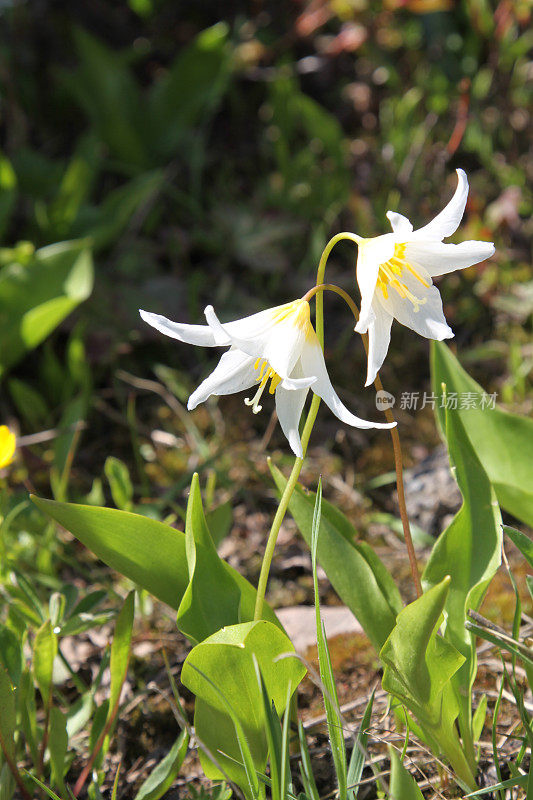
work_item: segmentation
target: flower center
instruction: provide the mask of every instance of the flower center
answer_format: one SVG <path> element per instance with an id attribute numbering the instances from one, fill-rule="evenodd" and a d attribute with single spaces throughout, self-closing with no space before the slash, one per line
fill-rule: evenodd
<path id="1" fill-rule="evenodd" d="M 259 357 L 255 360 L 254 370 L 258 371 L 258 376 L 256 379 L 259 384 L 257 391 L 253 398 L 247 398 L 243 401 L 247 406 L 251 406 L 254 414 L 258 413 L 263 409 L 259 402 L 264 390 L 269 380 L 271 381 L 269 393 L 273 395 L 282 378 L 271 368 L 266 360 Z"/>
<path id="2" fill-rule="evenodd" d="M 419 311 L 420 306 L 427 302 L 427 298 L 419 298 L 412 293 L 404 282 L 400 280 L 405 270 L 412 274 L 424 287 L 429 288 L 430 284 L 420 276 L 413 266 L 405 259 L 406 244 L 396 244 L 393 257 L 386 262 L 380 265 L 378 275 L 377 286 L 381 291 L 385 299 L 387 299 L 389 287 L 392 287 L 402 298 L 406 298 L 412 303 L 415 313 Z"/>

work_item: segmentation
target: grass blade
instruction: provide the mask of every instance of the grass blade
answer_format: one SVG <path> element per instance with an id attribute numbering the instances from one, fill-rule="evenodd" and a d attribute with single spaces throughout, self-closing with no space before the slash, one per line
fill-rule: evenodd
<path id="1" fill-rule="evenodd" d="M 347 781 L 347 794 L 348 800 L 355 800 L 358 795 L 358 786 L 363 770 L 366 754 L 366 746 L 368 738 L 368 729 L 372 712 L 375 691 L 374 689 L 365 710 L 357 736 L 351 756 L 348 768 Z"/>
<path id="2" fill-rule="evenodd" d="M 339 800 L 345 800 L 347 788 L 346 753 L 342 720 L 340 713 L 336 688 L 324 625 L 320 615 L 320 608 L 317 569 L 317 550 L 321 516 L 322 484 L 320 479 L 318 484 L 313 518 L 311 542 L 312 564 L 315 598 L 317 640 L 320 674 L 323 687 L 323 695 L 329 739 L 337 778 Z"/>

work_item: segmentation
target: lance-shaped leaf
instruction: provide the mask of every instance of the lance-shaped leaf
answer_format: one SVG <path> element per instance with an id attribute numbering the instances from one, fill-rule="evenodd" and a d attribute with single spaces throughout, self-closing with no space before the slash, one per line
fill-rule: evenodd
<path id="1" fill-rule="evenodd" d="M 285 653 L 294 653 L 294 648 L 285 634 L 270 622 L 262 621 L 243 623 L 224 628 L 194 647 L 184 663 L 181 680 L 196 696 L 194 723 L 197 736 L 227 775 L 241 787 L 248 786 L 248 779 L 242 763 L 243 759 L 232 716 L 236 718 L 244 735 L 256 769 L 263 772 L 266 766 L 267 752 L 266 720 L 261 688 L 257 679 L 256 665 L 262 675 L 268 696 L 273 702 L 279 718 L 286 706 L 289 683 L 294 691 L 304 676 L 306 671 L 297 658 L 277 658 Z M 200 748 L 200 758 L 206 775 L 214 780 L 225 776 Z"/>
<path id="2" fill-rule="evenodd" d="M 172 747 L 167 754 L 153 770 L 146 780 L 144 781 L 136 795 L 134 800 L 158 800 L 165 795 L 178 775 L 188 751 L 189 739 L 189 733 L 184 729 L 179 735 Z"/>
<path id="3" fill-rule="evenodd" d="M 68 747 L 67 718 L 59 708 L 53 706 L 50 711 L 50 716 L 49 739 L 48 745 L 50 757 L 51 769 L 51 782 L 63 796 L 67 796 L 67 792 L 64 781 L 64 776 L 66 769 L 65 761 Z"/>
<path id="4" fill-rule="evenodd" d="M 445 430 L 444 407 L 442 384 L 446 385 L 448 404 L 452 403 L 454 393 L 459 393 L 457 411 L 468 437 L 494 488 L 500 505 L 526 524 L 533 526 L 533 462 L 527 443 L 533 441 L 533 420 L 510 413 L 498 407 L 492 408 L 482 387 L 472 379 L 443 342 L 432 342 L 432 380 L 433 392 L 440 398 L 435 407 L 441 430 Z M 475 408 L 461 408 L 461 393 L 469 394 L 476 399 Z"/>
<path id="5" fill-rule="evenodd" d="M 134 513 L 107 508 L 58 502 L 32 496 L 32 501 L 44 512 L 69 531 L 104 562 L 142 587 L 177 611 L 189 585 L 189 574 L 184 533 L 160 522 Z M 239 603 L 233 609 L 233 616 L 223 624 L 232 624 L 253 619 L 256 593 L 256 589 L 230 565 L 219 559 L 219 563 L 240 595 Z M 282 628 L 276 616 L 268 604 L 264 603 L 264 617 Z M 210 585 L 209 591 L 216 596 L 217 585 Z"/>
<path id="6" fill-rule="evenodd" d="M 188 577 L 184 534 L 158 521 L 133 513 L 100 507 L 57 502 L 32 496 L 34 504 L 71 533 L 110 567 L 124 575 L 173 608 L 177 609 L 188 583 Z"/>
<path id="7" fill-rule="evenodd" d="M 189 573 L 189 582 L 178 611 L 177 622 L 179 629 L 194 642 L 198 643 L 225 626 L 239 622 L 239 610 L 241 594 L 233 577 L 226 569 L 226 564 L 219 557 L 207 526 L 202 504 L 198 474 L 193 475 L 187 508 L 185 537 L 187 561 Z"/>
<path id="8" fill-rule="evenodd" d="M 36 634 L 34 642 L 33 655 L 33 666 L 35 679 L 41 693 L 45 707 L 49 705 L 52 686 L 53 670 L 53 665 L 57 652 L 58 647 L 57 642 L 57 637 L 52 629 L 50 620 L 47 620 L 39 629 Z"/>
<path id="9" fill-rule="evenodd" d="M 450 643 L 437 633 L 442 618 L 451 579 L 447 577 L 400 612 L 394 629 L 381 650 L 380 657 L 385 667 L 382 682 L 383 688 L 402 702 L 412 713 L 423 737 L 436 753 L 443 753 L 448 759 L 460 779 L 469 786 L 476 784 L 464 755 L 456 732 L 455 723 L 459 709 L 451 683 L 451 679 L 466 660 Z"/>
<path id="10" fill-rule="evenodd" d="M 356 531 L 343 514 L 323 499 L 317 550 L 318 561 L 325 571 L 333 587 L 339 596 L 355 615 L 378 652 L 393 629 L 397 615 L 403 607 L 400 595 L 391 575 L 369 545 L 355 542 Z M 311 547 L 315 493 L 306 493 L 298 484 L 290 501 L 289 508 L 307 544 Z M 287 481 L 279 470 L 270 463 L 270 468 L 279 491 L 283 491 Z"/>
<path id="11" fill-rule="evenodd" d="M 423 585 L 428 588 L 439 584 L 448 574 L 451 579 L 450 588 L 445 607 L 446 613 L 445 636 L 465 658 L 465 662 L 453 679 L 460 708 L 460 725 L 470 759 L 474 762 L 472 727 L 471 690 L 477 668 L 475 637 L 465 627 L 468 609 L 478 609 L 490 581 L 501 563 L 502 528 L 500 512 L 494 491 L 481 463 L 473 449 L 458 412 L 449 410 L 446 414 L 446 433 L 452 469 L 463 497 L 463 505 L 448 527 L 436 541 L 423 575 Z"/>

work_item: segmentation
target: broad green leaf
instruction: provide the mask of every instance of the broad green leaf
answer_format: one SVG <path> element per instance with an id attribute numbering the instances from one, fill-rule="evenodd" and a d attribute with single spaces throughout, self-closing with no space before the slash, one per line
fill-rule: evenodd
<path id="1" fill-rule="evenodd" d="M 453 393 L 459 393 L 457 411 L 467 435 L 478 458 L 492 483 L 501 507 L 529 526 L 533 526 L 533 461 L 526 443 L 533 441 L 533 420 L 510 413 L 500 408 L 479 407 L 486 394 L 480 385 L 471 378 L 445 344 L 441 342 L 432 342 L 432 380 L 433 392 L 441 399 L 437 403 L 436 411 L 441 430 L 445 430 L 442 383 L 446 384 L 446 392 L 449 404 Z M 475 393 L 478 407 L 460 409 L 460 393 Z"/>
<path id="2" fill-rule="evenodd" d="M 304 676 L 305 669 L 297 658 L 277 658 L 283 654 L 294 653 L 294 648 L 286 635 L 270 622 L 262 620 L 225 627 L 194 647 L 184 663 L 181 677 L 182 683 L 196 695 L 194 724 L 197 735 L 230 778 L 242 787 L 247 785 L 245 770 L 234 761 L 242 763 L 242 756 L 228 704 L 242 727 L 257 770 L 264 772 L 267 756 L 266 721 L 260 686 L 257 679 L 255 661 L 261 671 L 269 698 L 273 701 L 277 716 L 281 716 L 285 708 L 289 683 L 294 691 Z M 200 757 L 206 776 L 219 780 L 223 775 L 204 752 L 200 750 Z"/>
<path id="3" fill-rule="evenodd" d="M 520 551 L 531 568 L 533 568 L 533 540 L 528 536 L 522 532 L 510 526 L 505 525 L 503 529 L 506 534 Z"/>
<path id="4" fill-rule="evenodd" d="M 401 762 L 394 747 L 389 747 L 389 753 L 391 765 L 391 770 L 388 800 L 423 800 L 423 796 L 414 779 Z"/>
<path id="5" fill-rule="evenodd" d="M 56 656 L 58 647 L 57 642 L 57 637 L 52 629 L 50 620 L 47 620 L 39 629 L 36 633 L 33 648 L 33 666 L 35 679 L 42 696 L 45 707 L 48 706 L 51 700 L 51 695 L 53 672 L 53 663 Z"/>
<path id="6" fill-rule="evenodd" d="M 91 256 L 83 241 L 70 241 L 59 243 L 37 250 L 32 260 L 26 266 L 15 262 L 0 270 L 0 338 L 2 345 L 0 360 L 0 377 L 28 351 L 40 344 L 68 314 L 91 294 L 93 282 L 93 269 Z"/>
<path id="7" fill-rule="evenodd" d="M 391 575 L 367 543 L 355 543 L 356 532 L 344 515 L 327 502 L 323 500 L 321 522 L 317 550 L 318 561 L 325 571 L 333 587 L 339 596 L 355 615 L 378 652 L 393 629 L 397 615 L 402 608 L 401 598 Z M 290 501 L 289 508 L 306 542 L 310 546 L 315 495 L 311 492 L 306 493 L 298 484 Z M 270 464 L 270 468 L 279 491 L 284 489 L 287 480 L 276 467 Z"/>
<path id="8" fill-rule="evenodd" d="M 185 537 L 189 582 L 178 611 L 177 622 L 179 629 L 196 644 L 225 626 L 239 622 L 239 611 L 241 595 L 238 586 L 226 569 L 216 550 L 207 526 L 202 504 L 198 475 L 196 473 L 192 479 L 187 508 Z"/>
<path id="9" fill-rule="evenodd" d="M 178 775 L 188 750 L 189 740 L 189 735 L 186 730 L 183 730 L 178 737 L 169 752 L 153 770 L 149 776 L 142 784 L 134 799 L 135 800 L 158 800 L 167 792 Z"/>
<path id="10" fill-rule="evenodd" d="M 188 582 L 184 534 L 162 523 L 146 517 L 128 512 L 112 509 L 58 502 L 32 496 L 32 501 L 44 512 L 69 531 L 111 568 L 131 579 L 174 609 L 178 608 Z"/>
<path id="11" fill-rule="evenodd" d="M 471 689 L 477 672 L 476 639 L 465 627 L 468 609 L 478 610 L 488 585 L 501 563 L 502 530 L 500 512 L 494 491 L 465 431 L 461 418 L 456 411 L 446 411 L 446 433 L 452 468 L 463 497 L 463 505 L 448 527 L 436 541 L 423 574 L 423 585 L 427 588 L 440 584 L 448 575 L 451 579 L 450 588 L 446 603 L 445 638 L 465 657 L 465 662 L 453 679 L 459 705 L 459 722 L 466 752 L 473 766 L 475 760 L 471 721 Z"/>
<path id="12" fill-rule="evenodd" d="M 70 532 L 110 567 L 139 585 L 177 611 L 187 588 L 189 581 L 184 533 L 153 519 L 129 512 L 93 506 L 58 502 L 32 496 L 32 501 L 45 513 Z M 226 562 L 222 562 L 225 570 L 232 578 L 240 593 L 239 615 L 241 620 L 252 620 L 254 613 L 256 590 L 248 581 Z M 264 617 L 280 627 L 281 626 L 270 606 L 264 603 Z"/>
<path id="13" fill-rule="evenodd" d="M 442 618 L 451 579 L 447 577 L 400 612 L 395 627 L 380 652 L 380 658 L 385 667 L 382 682 L 383 688 L 403 703 L 412 713 L 424 738 L 436 753 L 444 753 L 458 776 L 466 785 L 471 786 L 475 783 L 458 738 L 455 723 L 459 710 L 458 705 L 451 683 L 451 678 L 463 664 L 465 659 L 450 643 L 437 633 Z"/>
<path id="14" fill-rule="evenodd" d="M 53 705 L 50 711 L 49 738 L 48 744 L 50 756 L 51 768 L 51 783 L 56 787 L 59 792 L 65 796 L 67 793 L 63 778 L 66 770 L 65 759 L 68 747 L 67 719 L 60 709 Z"/>
<path id="15" fill-rule="evenodd" d="M 4 668 L 0 666 L 0 750 L 13 760 L 15 756 L 14 736 L 16 728 L 16 720 L 15 697 L 11 681 L 7 672 Z"/>
<path id="16" fill-rule="evenodd" d="M 316 620 L 317 646 L 319 662 L 319 667 L 329 740 L 336 774 L 338 792 L 339 798 L 345 798 L 347 789 L 346 754 L 342 717 L 341 717 L 336 686 L 324 624 L 321 618 L 317 569 L 317 550 L 320 534 L 322 494 L 322 485 L 320 479 L 316 495 L 311 532 L 311 548 Z"/>
<path id="17" fill-rule="evenodd" d="M 111 493 L 115 504 L 121 510 L 128 511 L 132 510 L 133 488 L 128 468 L 124 462 L 113 456 L 108 456 L 105 462 L 104 471 L 110 486 Z"/>

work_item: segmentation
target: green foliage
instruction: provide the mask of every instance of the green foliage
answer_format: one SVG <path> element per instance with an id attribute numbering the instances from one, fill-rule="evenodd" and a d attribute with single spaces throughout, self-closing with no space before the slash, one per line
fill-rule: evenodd
<path id="1" fill-rule="evenodd" d="M 394 626 L 396 617 L 402 607 L 402 602 L 397 588 L 389 572 L 369 545 L 364 542 L 355 543 L 356 531 L 344 515 L 324 500 L 317 549 L 317 557 L 337 593 L 358 619 L 375 648 L 379 651 Z M 306 492 L 298 485 L 289 503 L 289 508 L 307 544 L 311 546 L 313 512 L 315 500 L 314 494 Z M 280 471 L 270 464 L 271 471 L 279 491 L 283 490 L 286 481 Z"/>
<path id="2" fill-rule="evenodd" d="M 264 771 L 267 758 L 267 740 L 265 730 L 265 715 L 261 689 L 257 681 L 256 664 L 260 670 L 269 696 L 279 717 L 286 707 L 288 687 L 293 692 L 304 676 L 306 670 L 296 658 L 279 658 L 295 651 L 286 635 L 269 621 L 259 621 L 227 626 L 194 647 L 187 657 L 182 670 L 181 681 L 196 695 L 194 724 L 197 735 L 212 757 L 201 749 L 200 757 L 206 776 L 215 779 L 224 777 L 224 773 L 237 783 L 246 794 L 250 794 L 249 780 L 243 765 L 243 757 L 233 717 L 237 719 L 248 745 L 255 770 Z"/>
<path id="3" fill-rule="evenodd" d="M 400 760 L 394 748 L 389 747 L 389 753 L 391 765 L 391 770 L 388 800 L 423 800 L 423 795 L 412 777 Z"/>
<path id="4" fill-rule="evenodd" d="M 36 682 L 41 693 L 45 707 L 49 706 L 51 702 L 51 697 L 54 660 L 57 654 L 57 637 L 51 626 L 51 621 L 48 619 L 39 629 L 35 637 L 33 652 L 33 668 Z"/>
<path id="5" fill-rule="evenodd" d="M 459 708 L 459 722 L 466 754 L 470 761 L 471 769 L 475 769 L 474 741 L 472 726 L 471 689 L 477 673 L 476 640 L 465 628 L 468 609 L 479 609 L 486 590 L 501 562 L 502 532 L 501 516 L 493 489 L 481 462 L 471 444 L 460 416 L 457 411 L 446 411 L 446 436 L 452 468 L 463 497 L 463 505 L 448 527 L 437 540 L 432 550 L 423 575 L 424 587 L 434 587 L 450 576 L 450 589 L 445 606 L 446 618 L 443 636 L 465 657 L 465 663 L 452 679 Z"/>
<path id="6" fill-rule="evenodd" d="M 345 799 L 347 790 L 346 754 L 343 725 L 336 688 L 324 624 L 320 616 L 320 609 L 317 567 L 317 552 L 320 533 L 322 493 L 322 484 L 319 480 L 316 496 L 311 531 L 311 548 L 316 619 L 317 645 L 320 675 L 323 686 L 323 695 L 329 739 L 334 763 L 339 797 Z"/>
<path id="7" fill-rule="evenodd" d="M 241 593 L 233 575 L 228 572 L 224 563 L 219 557 L 207 526 L 202 504 L 198 476 L 196 474 L 192 480 L 187 509 L 185 537 L 189 582 L 179 606 L 177 620 L 178 626 L 193 642 L 198 643 L 225 626 L 240 621 L 240 609 Z"/>
<path id="8" fill-rule="evenodd" d="M 129 512 L 99 507 L 64 503 L 32 497 L 33 502 L 44 512 L 69 531 L 106 563 L 178 611 L 178 623 L 193 642 L 216 630 L 218 624 L 227 625 L 253 619 L 256 590 L 247 580 L 228 564 L 219 558 L 207 528 L 199 491 L 198 476 L 193 476 L 187 518 L 187 535 L 158 521 Z M 271 608 L 264 604 L 264 617 L 281 628 L 280 624 Z M 195 570 L 197 557 L 204 567 L 200 570 Z M 199 585 L 205 588 L 203 594 L 198 590 Z"/>
<path id="9" fill-rule="evenodd" d="M 56 328 L 58 324 L 91 294 L 93 282 L 92 256 L 83 241 L 59 242 L 36 251 L 34 258 L 27 264 L 13 263 L 6 266 L 0 271 L 0 337 L 2 341 L 2 353 L 0 357 L 0 377 L 25 354 L 38 345 Z"/>
<path id="10" fill-rule="evenodd" d="M 128 512 L 104 508 L 64 503 L 32 497 L 33 502 L 44 512 L 69 531 L 101 559 L 118 572 L 123 574 L 172 607 L 177 609 L 188 583 L 187 563 L 185 553 L 185 538 L 183 533 L 152 519 Z"/>
<path id="11" fill-rule="evenodd" d="M 454 724 L 460 710 L 452 686 L 451 679 L 465 662 L 464 656 L 438 633 L 449 590 L 451 579 L 447 577 L 400 612 L 395 627 L 379 653 L 385 668 L 382 681 L 383 688 L 395 697 L 410 710 L 417 722 L 424 738 L 434 751 L 445 753 L 459 779 L 470 787 L 476 783 L 462 749 Z"/>
<path id="12" fill-rule="evenodd" d="M 533 472 L 532 461 L 523 443 L 533 441 L 533 420 L 497 408 L 487 408 L 456 409 L 466 433 L 493 486 L 500 506 L 528 525 L 533 525 Z M 485 394 L 484 390 L 468 375 L 446 345 L 441 342 L 432 342 L 432 389 L 439 398 L 437 405 L 437 417 L 443 431 L 445 427 L 443 393 L 442 384 L 446 384 L 446 394 L 462 392 L 473 392 L 479 399 Z"/>
<path id="13" fill-rule="evenodd" d="M 179 773 L 186 755 L 187 755 L 190 737 L 187 731 L 182 730 L 172 747 L 167 754 L 146 779 L 135 796 L 135 800 L 158 800 L 165 794 L 172 784 Z"/>
<path id="14" fill-rule="evenodd" d="M 269 97 L 272 115 L 270 131 L 275 131 L 274 141 L 272 146 L 278 171 L 272 182 L 271 192 L 276 201 L 309 219 L 318 218 L 322 224 L 327 220 L 326 225 L 335 217 L 346 203 L 349 197 L 350 179 L 347 167 L 347 143 L 337 119 L 308 96 L 300 91 L 294 78 L 283 75 L 271 84 Z"/>

